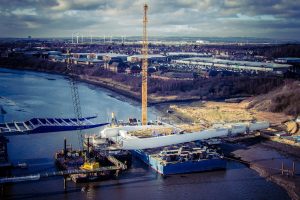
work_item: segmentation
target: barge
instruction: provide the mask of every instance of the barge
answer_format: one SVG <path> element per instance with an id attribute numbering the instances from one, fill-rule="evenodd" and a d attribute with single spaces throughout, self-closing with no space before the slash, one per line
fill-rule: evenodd
<path id="1" fill-rule="evenodd" d="M 64 144 L 64 150 L 58 151 L 55 155 L 55 161 L 57 166 L 60 170 L 69 171 L 75 170 L 84 171 L 84 173 L 78 173 L 70 174 L 69 176 L 73 182 L 77 183 L 81 182 L 85 182 L 106 180 L 118 176 L 120 172 L 126 170 L 128 167 L 129 159 L 131 164 L 131 153 L 128 157 L 128 154 L 117 152 L 114 154 L 92 149 L 88 143 L 87 150 L 73 150 L 71 146 L 67 146 L 65 139 Z"/>
<path id="2" fill-rule="evenodd" d="M 3 136 L 0 135 L 0 178 L 3 174 L 4 176 L 5 169 L 12 167 L 11 163 L 9 162 L 8 157 L 7 144 L 9 141 L 8 139 Z"/>
<path id="3" fill-rule="evenodd" d="M 132 154 L 139 159 L 148 165 L 153 169 L 159 173 L 163 175 L 181 174 L 190 173 L 218 170 L 226 169 L 226 162 L 221 155 L 214 150 L 207 148 L 207 146 L 203 146 L 199 143 L 190 142 L 192 143 L 182 144 L 174 146 L 170 146 L 162 148 L 151 149 L 145 150 L 132 150 Z"/>
<path id="4" fill-rule="evenodd" d="M 213 146 L 219 144 L 220 138 L 230 137 L 234 137 L 239 134 L 247 134 L 259 130 L 269 128 L 269 122 L 242 123 L 228 124 L 215 128 L 211 128 L 203 130 L 188 132 L 190 131 L 182 130 L 175 126 L 160 122 L 155 125 L 129 125 L 113 127 L 107 127 L 100 132 L 100 136 L 103 140 L 105 138 L 114 143 L 117 148 L 131 151 L 133 155 L 144 162 L 159 173 L 164 175 L 188 173 L 208 171 L 222 169 L 226 169 L 226 160 L 215 150 L 204 145 L 204 141 L 214 139 L 206 143 Z"/>

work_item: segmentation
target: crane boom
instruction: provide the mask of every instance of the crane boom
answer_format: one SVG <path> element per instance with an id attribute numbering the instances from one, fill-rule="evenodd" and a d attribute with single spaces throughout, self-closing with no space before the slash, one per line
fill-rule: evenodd
<path id="1" fill-rule="evenodd" d="M 72 65 L 70 61 L 70 57 L 69 50 L 67 52 L 67 69 L 69 72 L 70 77 L 69 78 L 69 82 L 71 89 L 71 94 L 72 96 L 74 113 L 77 120 L 77 122 L 80 126 L 82 123 L 82 121 L 78 120 L 82 118 L 82 116 L 80 100 L 78 89 L 77 81 L 76 79 L 74 67 Z M 78 132 L 78 137 L 79 145 L 81 148 L 82 144 L 82 131 L 80 128 Z"/>
<path id="2" fill-rule="evenodd" d="M 142 52 L 143 56 L 142 65 L 142 124 L 145 125 L 147 124 L 147 95 L 148 97 L 147 90 L 147 79 L 148 73 L 147 75 L 148 65 L 148 45 L 147 28 L 147 24 L 148 20 L 147 17 L 148 5 L 146 4 L 144 4 L 144 9 L 143 28 L 143 43 Z"/>

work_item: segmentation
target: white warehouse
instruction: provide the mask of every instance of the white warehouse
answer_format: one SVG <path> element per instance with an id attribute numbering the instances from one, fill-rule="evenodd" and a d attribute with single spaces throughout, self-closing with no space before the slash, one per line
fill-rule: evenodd
<path id="1" fill-rule="evenodd" d="M 187 58 L 173 61 L 174 64 L 191 65 L 193 65 L 200 69 L 205 68 L 217 68 L 226 70 L 241 71 L 252 71 L 269 72 L 273 72 L 277 74 L 282 74 L 289 70 L 291 66 L 292 65 L 286 64 L 271 63 L 263 62 L 239 61 L 227 60 L 212 58 L 195 57 L 193 58 Z"/>

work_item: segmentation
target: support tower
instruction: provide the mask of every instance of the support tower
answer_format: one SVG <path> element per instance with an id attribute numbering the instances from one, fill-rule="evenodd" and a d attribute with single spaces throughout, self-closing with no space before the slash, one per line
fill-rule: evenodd
<path id="1" fill-rule="evenodd" d="M 147 17 L 148 5 L 146 4 L 144 4 L 144 9 L 143 28 L 143 43 L 142 52 L 143 56 L 142 65 L 142 125 L 146 125 L 147 123 L 147 95 L 148 97 L 147 90 L 147 82 L 148 58 L 148 45 L 147 28 L 147 24 L 148 20 Z"/>

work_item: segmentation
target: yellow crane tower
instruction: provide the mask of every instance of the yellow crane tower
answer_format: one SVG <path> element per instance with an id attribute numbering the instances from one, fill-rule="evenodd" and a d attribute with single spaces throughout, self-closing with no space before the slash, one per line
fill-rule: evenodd
<path id="1" fill-rule="evenodd" d="M 147 24 L 148 20 L 147 17 L 148 5 L 146 4 L 144 4 L 144 8 L 143 27 L 143 43 L 142 52 L 143 56 L 142 65 L 142 125 L 147 125 L 147 95 L 148 97 L 147 90 L 147 79 L 148 61 L 148 45 L 147 28 Z"/>

